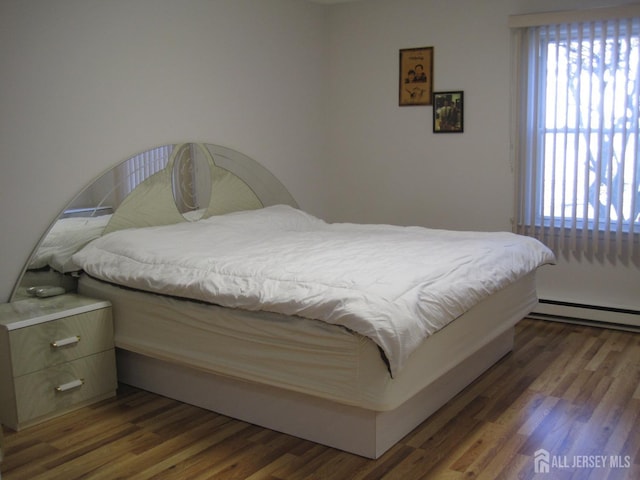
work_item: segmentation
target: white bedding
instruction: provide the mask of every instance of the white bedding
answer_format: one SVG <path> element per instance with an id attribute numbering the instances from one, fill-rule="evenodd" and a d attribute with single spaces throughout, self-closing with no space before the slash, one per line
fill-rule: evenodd
<path id="1" fill-rule="evenodd" d="M 321 320 L 346 327 L 372 339 L 385 352 L 393 375 L 399 372 L 411 353 L 429 336 L 493 293 L 505 287 L 544 264 L 555 260 L 550 250 L 534 239 L 509 233 L 461 232 L 383 225 L 330 224 L 291 207 L 280 205 L 257 210 L 233 213 L 175 225 L 116 231 L 93 241 L 71 258 L 90 275 L 103 280 L 138 289 L 215 303 L 226 307 L 268 311 Z"/>
<path id="2" fill-rule="evenodd" d="M 110 214 L 93 217 L 78 217 L 62 218 L 56 221 L 39 246 L 29 264 L 29 269 L 37 269 L 49 266 L 60 273 L 67 273 L 81 269 L 71 261 L 71 256 L 92 240 L 100 237 L 111 216 Z"/>
<path id="3" fill-rule="evenodd" d="M 537 302 L 534 272 L 485 299 L 444 328 L 424 341 L 410 356 L 401 372 L 391 378 L 377 346 L 370 340 L 356 333 L 320 321 L 272 313 L 246 311 L 123 288 L 83 275 L 79 279 L 78 292 L 87 297 L 107 300 L 113 305 L 115 347 L 188 368 L 305 394 L 339 403 L 377 411 L 393 410 L 407 401 L 428 385 L 454 368 L 475 352 L 509 330 L 533 309 Z M 121 368 L 118 373 L 125 379 L 131 373 Z"/>

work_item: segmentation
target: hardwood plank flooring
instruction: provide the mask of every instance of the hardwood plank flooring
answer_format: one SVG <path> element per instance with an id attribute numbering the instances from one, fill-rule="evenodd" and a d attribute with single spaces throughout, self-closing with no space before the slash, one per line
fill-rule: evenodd
<path id="1" fill-rule="evenodd" d="M 26 479 L 224 479 L 277 480 L 347 479 L 351 480 L 412 479 L 640 479 L 640 334 L 527 319 L 517 324 L 514 350 L 376 461 L 367 459 L 251 425 L 121 384 L 116 397 L 16 433 L 5 429 L 5 458 L 0 470 L 3 480 Z M 549 473 L 536 473 L 534 457 L 541 448 L 548 452 Z"/>

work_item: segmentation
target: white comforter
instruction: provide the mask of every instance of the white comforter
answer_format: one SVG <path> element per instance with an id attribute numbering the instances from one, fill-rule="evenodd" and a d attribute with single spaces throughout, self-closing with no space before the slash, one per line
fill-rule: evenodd
<path id="1" fill-rule="evenodd" d="M 103 231 L 111 217 L 111 214 L 94 217 L 75 217 L 59 219 L 46 235 L 30 262 L 29 269 L 36 269 L 48 266 L 61 273 L 68 273 L 81 269 L 71 261 L 72 255 L 92 240 L 100 237 Z"/>
<path id="2" fill-rule="evenodd" d="M 488 296 L 544 264 L 555 260 L 550 250 L 535 239 L 508 233 L 458 232 L 386 225 L 330 224 L 301 211 L 285 206 L 275 206 L 253 211 L 240 212 L 174 225 L 117 231 L 95 240 L 74 256 L 73 260 L 92 276 L 111 282 L 139 289 L 205 301 L 228 307 L 276 312 L 321 320 L 346 327 L 372 339 L 387 355 L 392 375 L 399 371 L 410 354 L 423 340 Z"/>

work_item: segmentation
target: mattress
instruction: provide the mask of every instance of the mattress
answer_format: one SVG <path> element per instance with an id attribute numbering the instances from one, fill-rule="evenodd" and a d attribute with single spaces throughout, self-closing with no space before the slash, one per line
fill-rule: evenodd
<path id="1" fill-rule="evenodd" d="M 72 257 L 86 273 L 95 278 L 141 290 L 207 302 L 232 308 L 304 317 L 346 327 L 371 339 L 384 351 L 393 375 L 398 375 L 411 354 L 425 339 L 487 297 L 542 265 L 554 261 L 552 252 L 537 240 L 504 232 L 464 232 L 400 226 L 328 223 L 305 212 L 285 205 L 210 217 L 200 221 L 112 232 L 92 242 Z"/>
<path id="2" fill-rule="evenodd" d="M 486 298 L 460 317 L 422 342 L 408 359 L 405 368 L 393 377 L 379 348 L 373 341 L 344 327 L 306 318 L 266 312 L 247 311 L 124 288 L 83 275 L 79 282 L 79 294 L 112 301 L 114 316 L 115 343 L 118 348 L 196 369 L 311 395 L 339 403 L 377 411 L 393 410 L 465 359 L 473 352 L 510 329 L 533 309 L 537 302 L 534 273 L 530 273 L 509 286 Z"/>

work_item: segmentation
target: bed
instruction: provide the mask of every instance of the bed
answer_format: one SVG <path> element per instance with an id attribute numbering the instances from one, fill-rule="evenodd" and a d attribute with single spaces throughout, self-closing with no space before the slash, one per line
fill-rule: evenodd
<path id="1" fill-rule="evenodd" d="M 280 182 L 246 160 L 240 168 L 221 157 L 219 149 L 205 149 L 212 185 L 209 203 L 187 216 L 175 212 L 169 197 L 174 163 L 136 188 L 113 214 L 102 234 L 71 257 L 81 271 L 77 292 L 112 302 L 120 381 L 239 419 L 370 458 L 377 458 L 513 348 L 513 326 L 536 305 L 535 270 L 555 260 L 550 251 L 536 240 L 504 232 L 458 232 L 386 225 L 330 224 L 303 211 L 282 190 Z"/>

